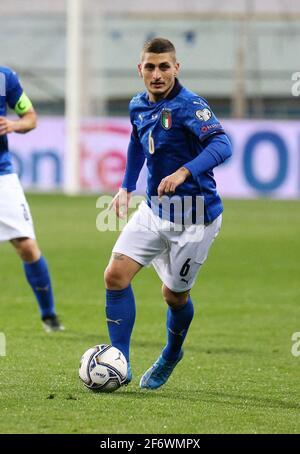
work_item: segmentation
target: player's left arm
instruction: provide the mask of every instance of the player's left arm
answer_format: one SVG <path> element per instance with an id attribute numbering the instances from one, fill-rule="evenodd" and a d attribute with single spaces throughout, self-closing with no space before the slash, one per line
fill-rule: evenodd
<path id="1" fill-rule="evenodd" d="M 158 195 L 159 197 L 165 193 L 174 193 L 177 187 L 183 183 L 187 178 L 191 176 L 195 179 L 200 175 L 211 170 L 222 163 L 231 156 L 232 152 L 230 142 L 225 133 L 221 125 L 209 107 L 202 101 L 191 103 L 191 109 L 188 105 L 185 110 L 185 117 L 183 121 L 186 128 L 196 136 L 199 141 L 199 155 L 195 158 L 187 163 L 172 174 L 162 179 L 158 187 Z"/>
<path id="2" fill-rule="evenodd" d="M 30 100 L 27 95 L 23 92 L 14 107 L 15 112 L 20 117 L 16 120 L 11 120 L 5 117 L 0 117 L 0 135 L 3 135 L 14 132 L 19 133 L 24 133 L 28 132 L 36 127 L 37 123 L 37 116 L 35 111 Z"/>
<path id="3" fill-rule="evenodd" d="M 160 197 L 164 194 L 170 194 L 174 193 L 177 187 L 183 183 L 190 175 L 191 177 L 191 173 L 186 167 L 182 167 L 177 170 L 177 171 L 170 175 L 162 179 L 159 185 L 157 190 L 158 194 L 158 197 Z"/>
<path id="4" fill-rule="evenodd" d="M 6 102 L 9 107 L 15 111 L 19 118 L 16 120 L 12 120 L 8 119 L 4 116 L 0 117 L 0 135 L 3 135 L 14 132 L 19 133 L 25 133 L 35 128 L 37 123 L 37 117 L 31 101 L 24 91 L 21 85 L 17 74 L 13 70 L 9 70 L 6 74 Z"/>
<path id="5" fill-rule="evenodd" d="M 201 175 L 213 169 L 224 162 L 226 160 L 232 155 L 232 149 L 231 144 L 228 138 L 225 133 L 221 133 L 223 134 L 218 134 L 209 136 L 205 140 L 201 145 L 201 151 L 197 157 L 190 161 L 183 166 L 188 169 L 195 180 Z"/>

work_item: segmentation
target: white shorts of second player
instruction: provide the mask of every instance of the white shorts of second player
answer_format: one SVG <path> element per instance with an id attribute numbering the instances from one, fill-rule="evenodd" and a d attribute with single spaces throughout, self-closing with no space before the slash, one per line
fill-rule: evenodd
<path id="1" fill-rule="evenodd" d="M 7 175 L 0 175 L 0 241 L 6 241 L 18 238 L 28 238 L 35 239 L 34 227 L 29 207 L 17 175 L 15 174 L 9 174 Z"/>
<path id="2" fill-rule="evenodd" d="M 131 258 L 143 266 L 153 265 L 162 282 L 171 290 L 175 292 L 182 292 L 191 289 L 195 282 L 197 274 L 201 266 L 206 260 L 210 247 L 220 230 L 222 221 L 222 214 L 211 223 L 205 226 L 196 225 L 188 226 L 176 232 L 174 228 L 175 224 L 168 221 L 161 220 L 158 216 L 157 217 L 145 202 L 142 202 L 121 233 L 113 249 L 113 253 L 121 253 Z"/>

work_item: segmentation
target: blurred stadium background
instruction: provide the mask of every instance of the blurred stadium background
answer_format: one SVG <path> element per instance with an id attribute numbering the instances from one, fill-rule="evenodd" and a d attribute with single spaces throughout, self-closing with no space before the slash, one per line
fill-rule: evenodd
<path id="1" fill-rule="evenodd" d="M 211 1 L 132 1 L 52 0 L 13 0 L 1 2 L 0 11 L 1 64 L 14 68 L 18 73 L 40 116 L 39 128 L 24 139 L 16 134 L 11 139 L 16 166 L 25 188 L 47 191 L 86 192 L 113 192 L 119 187 L 124 169 L 126 150 L 130 128 L 127 116 L 128 101 L 138 91 L 143 90 L 142 81 L 138 78 L 136 68 L 141 47 L 146 40 L 156 35 L 166 36 L 175 43 L 182 68 L 180 79 L 187 87 L 207 98 L 215 112 L 223 121 L 234 147 L 234 156 L 230 162 L 216 171 L 221 193 L 230 197 L 255 197 L 263 195 L 282 198 L 298 198 L 300 193 L 299 158 L 299 127 L 296 121 L 300 114 L 299 97 L 292 96 L 293 76 L 299 69 L 298 59 L 300 44 L 300 4 L 292 0 L 259 0 Z M 144 175 L 141 175 L 139 189 L 144 187 Z"/>

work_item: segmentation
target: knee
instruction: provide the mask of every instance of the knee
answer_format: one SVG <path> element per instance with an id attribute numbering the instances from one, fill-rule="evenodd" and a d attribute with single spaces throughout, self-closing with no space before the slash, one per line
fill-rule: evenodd
<path id="1" fill-rule="evenodd" d="M 190 291 L 182 292 L 174 292 L 168 288 L 164 285 L 163 285 L 162 289 L 162 293 L 165 301 L 167 305 L 173 309 L 178 309 L 183 306 L 188 302 L 189 292 Z"/>
<path id="2" fill-rule="evenodd" d="M 20 258 L 25 262 L 31 263 L 36 261 L 40 259 L 41 253 L 37 244 L 35 240 L 29 239 L 23 239 L 18 240 L 15 240 L 13 243 Z"/>
<path id="3" fill-rule="evenodd" d="M 130 283 L 130 281 L 123 270 L 119 268 L 114 266 L 108 265 L 104 273 L 104 279 L 105 285 L 107 289 L 116 290 L 121 290 L 128 287 Z"/>

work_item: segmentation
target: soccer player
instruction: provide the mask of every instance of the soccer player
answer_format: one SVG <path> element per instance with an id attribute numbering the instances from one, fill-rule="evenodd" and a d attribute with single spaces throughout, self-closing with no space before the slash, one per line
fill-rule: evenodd
<path id="1" fill-rule="evenodd" d="M 30 100 L 22 88 L 15 72 L 8 68 L 0 66 L 0 241 L 10 241 L 23 262 L 24 272 L 38 302 L 43 326 L 47 332 L 56 331 L 61 331 L 65 328 L 60 324 L 55 311 L 53 294 L 50 276 L 46 259 L 42 255 L 35 238 L 34 228 L 28 204 L 16 173 L 14 173 L 11 153 L 9 152 L 7 134 L 14 133 L 26 133 L 36 127 L 37 116 Z M 16 120 L 6 119 L 7 104 L 20 117 Z"/>
<path id="2" fill-rule="evenodd" d="M 200 268 L 206 260 L 209 249 L 221 226 L 223 206 L 216 189 L 213 169 L 231 156 L 231 145 L 221 125 L 204 99 L 182 86 L 177 78 L 180 66 L 177 60 L 174 46 L 168 39 L 154 38 L 143 46 L 138 72 L 146 87 L 146 91 L 135 96 L 130 103 L 130 117 L 132 125 L 132 132 L 128 150 L 126 170 L 121 188 L 111 204 L 120 218 L 127 212 L 130 199 L 145 160 L 148 172 L 147 189 L 147 202 L 142 202 L 120 235 L 113 249 L 112 256 L 105 272 L 107 322 L 111 343 L 122 351 L 129 364 L 127 383 L 132 379 L 129 354 L 130 339 L 135 320 L 135 303 L 131 282 L 141 268 L 152 263 L 162 282 L 162 295 L 168 306 L 167 317 L 167 342 L 160 356 L 140 380 L 140 388 L 155 389 L 164 384 L 183 355 L 182 346 L 193 317 L 194 310 L 190 292 Z M 163 199 L 176 204 L 181 201 L 180 209 L 167 210 L 163 206 Z M 187 197 L 190 202 L 185 209 L 184 201 Z M 177 228 L 181 224 L 181 231 Z"/>

